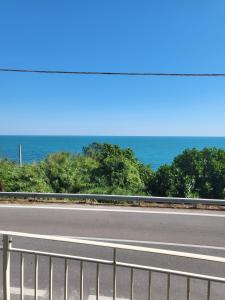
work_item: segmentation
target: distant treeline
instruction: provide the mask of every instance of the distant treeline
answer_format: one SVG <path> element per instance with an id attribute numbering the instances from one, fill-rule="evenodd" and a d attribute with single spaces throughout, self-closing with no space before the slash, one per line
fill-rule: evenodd
<path id="1" fill-rule="evenodd" d="M 142 164 L 135 156 L 131 149 L 123 149 L 115 145 L 94 143 L 89 146 L 84 148 L 81 154 L 77 155 L 63 152 L 52 154 L 42 161 L 37 163 L 27 164 L 21 167 L 14 162 L 7 159 L 0 159 L 0 191 L 7 191 L 47 192 L 80 193 L 118 194 L 137 195 L 144 195 L 186 197 L 217 198 L 220 199 L 225 199 L 225 150 L 214 148 L 206 148 L 200 151 L 194 148 L 186 150 L 175 158 L 171 165 L 162 165 L 158 170 L 153 171 L 149 165 Z"/>

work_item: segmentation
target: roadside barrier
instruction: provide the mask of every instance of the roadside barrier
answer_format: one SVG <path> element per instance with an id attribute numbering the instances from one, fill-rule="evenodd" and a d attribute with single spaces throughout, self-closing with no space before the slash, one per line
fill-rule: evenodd
<path id="1" fill-rule="evenodd" d="M 165 197 L 143 196 L 112 195 L 94 194 L 82 194 L 60 193 L 44 193 L 22 192 L 0 192 L 0 198 L 4 198 L 27 199 L 59 199 L 90 200 L 94 200 L 108 202 L 135 202 L 156 203 L 179 204 L 189 204 L 196 205 L 194 204 L 213 205 L 225 205 L 225 200 L 219 199 L 211 199 L 191 198 L 187 198 Z"/>
<path id="2" fill-rule="evenodd" d="M 53 259 L 57 258 L 64 261 L 64 271 L 62 275 L 63 281 L 64 300 L 69 300 L 68 291 L 69 261 L 75 261 L 79 262 L 79 276 L 77 279 L 79 282 L 79 299 L 84 300 L 84 286 L 85 282 L 84 271 L 84 264 L 91 264 L 96 266 L 95 271 L 95 299 L 101 299 L 100 292 L 101 279 L 100 270 L 103 265 L 109 266 L 111 271 L 113 280 L 112 299 L 117 300 L 117 285 L 118 281 L 117 272 L 118 268 L 121 268 L 130 270 L 128 274 L 129 288 L 129 299 L 134 300 L 134 272 L 138 271 L 147 272 L 148 278 L 147 292 L 148 300 L 152 300 L 152 291 L 153 285 L 152 278 L 152 274 L 157 273 L 166 275 L 166 281 L 163 281 L 160 292 L 166 290 L 166 300 L 171 299 L 171 285 L 175 277 L 183 277 L 186 281 L 186 287 L 184 291 L 185 299 L 189 300 L 191 291 L 191 283 L 193 279 L 198 279 L 205 282 L 207 287 L 203 299 L 211 300 L 211 287 L 213 283 L 225 284 L 225 278 L 205 275 L 163 268 L 154 267 L 147 265 L 137 264 L 121 261 L 118 255 L 120 251 L 135 251 L 140 256 L 146 253 L 178 258 L 198 260 L 205 262 L 221 263 L 225 263 L 225 258 L 216 256 L 205 255 L 176 251 L 127 245 L 86 240 L 63 237 L 15 232 L 3 231 L 0 233 L 3 237 L 3 246 L 0 250 L 2 253 L 3 290 L 4 300 L 10 300 L 11 294 L 11 276 L 12 264 L 11 257 L 12 253 L 17 253 L 21 256 L 19 265 L 20 271 L 20 299 L 24 299 L 24 266 L 25 262 L 24 257 L 27 255 L 33 256 L 34 262 L 33 268 L 34 278 L 34 284 L 33 291 L 34 299 L 37 300 L 39 292 L 39 278 L 43 275 L 39 271 L 39 261 L 40 257 L 47 257 L 49 266 L 48 279 L 48 299 L 53 300 L 53 290 L 54 286 L 53 279 Z M 91 247 L 104 248 L 112 250 L 112 258 L 108 260 L 86 256 L 70 255 L 63 253 L 50 252 L 24 248 L 13 247 L 14 239 L 18 238 L 32 240 L 50 242 L 70 243 L 75 246 L 82 245 Z"/>

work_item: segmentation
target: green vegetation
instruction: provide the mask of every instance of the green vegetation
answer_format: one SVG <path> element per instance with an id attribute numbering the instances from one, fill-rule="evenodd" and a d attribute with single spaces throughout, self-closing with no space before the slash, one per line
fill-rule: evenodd
<path id="1" fill-rule="evenodd" d="M 225 151 L 221 149 L 211 148 L 206 148 L 202 150 L 192 149 L 188 149 L 174 159 L 171 165 L 163 165 L 158 170 L 154 171 L 147 165 L 140 163 L 131 149 L 122 149 L 116 145 L 94 143 L 89 146 L 84 148 L 82 153 L 78 155 L 74 155 L 70 153 L 58 153 L 52 154 L 39 163 L 27 164 L 20 168 L 16 163 L 6 159 L 0 160 L 0 191 L 7 191 L 49 192 L 80 193 L 143 195 L 166 196 L 185 197 L 217 198 L 225 199 Z"/>

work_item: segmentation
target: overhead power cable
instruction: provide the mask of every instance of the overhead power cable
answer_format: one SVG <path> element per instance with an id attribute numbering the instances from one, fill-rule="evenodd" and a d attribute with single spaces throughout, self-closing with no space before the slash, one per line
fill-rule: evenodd
<path id="1" fill-rule="evenodd" d="M 54 74 L 75 75 L 102 75 L 123 76 L 162 76 L 183 77 L 225 77 L 225 73 L 171 73 L 143 72 L 105 72 L 85 71 L 74 71 L 54 70 L 44 70 L 24 69 L 18 69 L 4 68 L 0 68 L 0 72 L 7 72 L 28 73 L 35 73 L 50 74 Z"/>

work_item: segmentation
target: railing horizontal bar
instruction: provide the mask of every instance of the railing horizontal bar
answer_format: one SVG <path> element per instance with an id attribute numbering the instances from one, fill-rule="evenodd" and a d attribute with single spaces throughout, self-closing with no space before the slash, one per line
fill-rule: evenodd
<path id="1" fill-rule="evenodd" d="M 40 251 L 23 249 L 17 248 L 13 248 L 9 251 L 14 252 L 16 252 L 30 254 L 44 256 L 48 256 L 56 258 L 60 258 L 74 260 L 85 261 L 89 262 L 105 264 L 109 265 L 113 265 L 113 261 L 107 260 L 98 259 L 85 257 L 79 256 L 75 256 L 63 254 L 54 253 L 50 252 L 44 252 Z"/>
<path id="2" fill-rule="evenodd" d="M 160 268 L 135 264 L 131 264 L 117 261 L 116 266 L 136 269 L 145 270 L 161 273 L 176 275 L 180 276 L 193 278 L 205 280 L 211 280 L 217 282 L 221 282 L 225 283 L 225 278 L 206 275 L 193 273 L 188 272 L 178 271 L 171 269 Z M 17 252 L 31 254 L 45 256 L 51 256 L 51 257 L 75 260 L 90 262 L 103 264 L 112 265 L 115 263 L 113 261 L 90 258 L 78 256 L 64 255 L 55 253 L 36 251 L 32 250 L 28 250 L 17 248 L 13 248 L 9 251 L 13 252 Z"/>
<path id="3" fill-rule="evenodd" d="M 210 280 L 212 281 L 225 283 L 225 278 L 221 277 L 216 277 L 208 275 L 199 274 L 173 270 L 171 269 L 158 268 L 156 267 L 139 265 L 135 264 L 129 264 L 121 262 L 117 262 L 116 265 L 120 267 L 132 268 L 134 269 L 145 270 L 159 273 L 163 273 L 168 274 L 180 276 L 193 278 L 205 280 Z"/>
<path id="4" fill-rule="evenodd" d="M 167 197 L 145 196 L 141 196 L 119 195 L 114 195 L 92 194 L 85 194 L 63 193 L 45 193 L 23 192 L 0 192 L 0 198 L 8 197 L 21 198 L 41 198 L 41 199 L 45 198 L 66 199 L 80 199 L 82 200 L 91 199 L 103 201 L 116 201 L 125 202 L 123 201 L 134 202 L 139 201 L 143 202 L 162 203 L 185 204 L 195 204 L 218 205 L 225 205 L 225 200 L 219 199 L 206 199 L 194 198 L 172 197 Z"/>
<path id="5" fill-rule="evenodd" d="M 154 248 L 137 246 L 120 244 L 112 243 L 99 242 L 90 240 L 78 239 L 69 238 L 47 235 L 33 234 L 17 232 L 4 231 L 0 231 L 0 234 L 6 234 L 12 236 L 22 237 L 26 238 L 41 239 L 45 240 L 54 241 L 64 242 L 94 246 L 106 247 L 107 248 L 113 248 L 126 250 L 143 252 L 150 253 L 166 255 L 186 258 L 202 260 L 216 262 L 225 263 L 225 258 L 223 257 L 214 256 L 198 254 L 192 253 L 169 250 Z"/>

